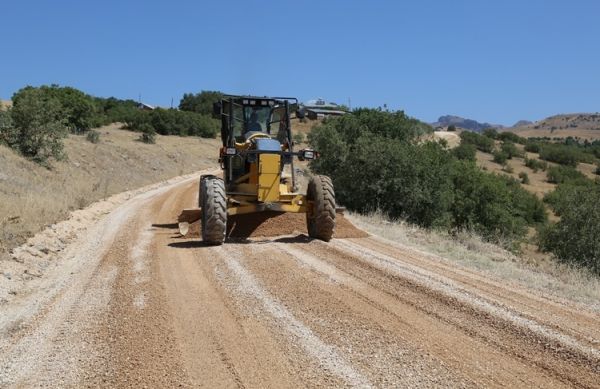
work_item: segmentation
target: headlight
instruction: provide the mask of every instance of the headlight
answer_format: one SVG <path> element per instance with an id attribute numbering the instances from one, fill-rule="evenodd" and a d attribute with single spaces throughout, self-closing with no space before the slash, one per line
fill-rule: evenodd
<path id="1" fill-rule="evenodd" d="M 299 160 L 303 161 L 306 160 L 312 160 L 318 157 L 318 153 L 313 150 L 307 149 L 302 149 L 304 150 L 300 150 L 298 154 Z"/>

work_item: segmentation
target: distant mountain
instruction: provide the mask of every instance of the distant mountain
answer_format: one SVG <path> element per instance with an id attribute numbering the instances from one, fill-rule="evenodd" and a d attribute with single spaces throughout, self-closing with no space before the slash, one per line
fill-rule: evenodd
<path id="1" fill-rule="evenodd" d="M 533 124 L 533 122 L 531 121 L 525 120 L 521 120 L 517 122 L 513 125 L 513 128 L 520 127 L 528 126 L 529 125 Z"/>
<path id="2" fill-rule="evenodd" d="M 434 127 L 447 127 L 451 125 L 464 129 L 476 132 L 480 132 L 488 128 L 492 128 L 501 129 L 505 127 L 502 125 L 486 123 L 481 123 L 477 121 L 472 119 L 468 119 L 457 116 L 451 115 L 446 115 L 444 116 L 440 116 L 437 122 L 430 124 Z"/>

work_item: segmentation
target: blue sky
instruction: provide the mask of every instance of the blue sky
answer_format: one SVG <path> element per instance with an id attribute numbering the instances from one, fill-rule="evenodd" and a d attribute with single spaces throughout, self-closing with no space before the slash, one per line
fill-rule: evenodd
<path id="1" fill-rule="evenodd" d="M 139 93 L 147 103 L 169 106 L 173 97 L 176 105 L 184 92 L 219 90 L 231 93 L 296 96 L 303 100 L 318 97 L 354 106 L 380 106 L 384 104 L 426 121 L 434 121 L 442 114 L 454 114 L 492 123 L 511 124 L 520 119 L 539 119 L 556 113 L 600 111 L 600 1 L 485 1 L 271 1 L 116 1 L 20 0 L 5 2 L 0 6 L 0 97 L 6 99 L 22 86 L 55 83 L 77 87 L 93 95 L 138 99 Z"/>

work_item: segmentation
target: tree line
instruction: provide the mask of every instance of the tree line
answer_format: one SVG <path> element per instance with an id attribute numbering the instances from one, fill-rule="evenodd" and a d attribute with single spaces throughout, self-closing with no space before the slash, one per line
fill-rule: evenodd
<path id="1" fill-rule="evenodd" d="M 91 129 L 120 121 L 128 129 L 142 133 L 141 140 L 153 143 L 156 134 L 215 138 L 219 131 L 220 122 L 211 116 L 212 103 L 220 98 L 220 92 L 206 91 L 195 94 L 185 94 L 180 103 L 179 109 L 167 109 L 141 110 L 138 103 L 130 99 L 104 98 L 92 96 L 72 87 L 63 87 L 56 85 L 45 85 L 38 87 L 27 86 L 21 89 L 12 96 L 12 108 L 0 112 L 0 143 L 15 149 L 23 155 L 39 163 L 47 164 L 50 159 L 61 160 L 64 156 L 63 140 L 69 133 L 78 134 L 87 134 L 87 139 L 95 143 L 99 141 L 99 134 Z"/>

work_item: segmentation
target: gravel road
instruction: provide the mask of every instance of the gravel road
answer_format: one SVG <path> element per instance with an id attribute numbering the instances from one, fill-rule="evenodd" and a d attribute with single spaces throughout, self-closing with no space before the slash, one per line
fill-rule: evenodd
<path id="1" fill-rule="evenodd" d="M 87 229 L 62 253 L 59 262 L 38 281 L 38 289 L 0 306 L 0 387 L 241 387 L 246 388 L 333 387 L 600 387 L 600 315 L 562 301 L 461 268 L 443 259 L 374 236 L 333 240 L 329 243 L 307 239 L 303 234 L 230 241 L 222 246 L 205 246 L 195 238 L 180 238 L 174 223 L 180 210 L 196 203 L 197 177 L 184 179 L 145 192 L 124 202 Z"/>

